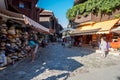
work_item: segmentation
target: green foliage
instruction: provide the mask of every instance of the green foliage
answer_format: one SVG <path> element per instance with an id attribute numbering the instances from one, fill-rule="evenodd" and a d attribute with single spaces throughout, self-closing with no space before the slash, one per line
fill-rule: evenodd
<path id="1" fill-rule="evenodd" d="M 120 18 L 120 14 L 118 14 L 114 16 L 116 17 L 114 18 Z"/>
<path id="2" fill-rule="evenodd" d="M 102 14 L 103 13 L 107 14 L 112 12 L 112 11 L 116 9 L 116 7 L 120 7 L 120 0 L 87 0 L 87 1 L 81 4 L 79 4 L 75 6 L 74 6 L 70 9 L 68 10 L 66 14 L 68 19 L 70 20 L 75 18 L 77 15 L 81 15 L 85 16 L 92 12 L 93 13 Z"/>

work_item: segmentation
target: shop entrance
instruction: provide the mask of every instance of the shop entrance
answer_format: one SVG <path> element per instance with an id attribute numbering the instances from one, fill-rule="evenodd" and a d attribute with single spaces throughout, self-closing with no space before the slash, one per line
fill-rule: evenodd
<path id="1" fill-rule="evenodd" d="M 86 44 L 89 44 L 90 41 L 92 41 L 92 35 L 86 35 Z"/>

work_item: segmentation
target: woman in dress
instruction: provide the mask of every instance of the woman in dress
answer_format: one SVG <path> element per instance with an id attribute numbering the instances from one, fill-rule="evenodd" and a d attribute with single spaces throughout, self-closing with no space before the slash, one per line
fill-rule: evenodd
<path id="1" fill-rule="evenodd" d="M 107 41 L 106 43 L 105 38 L 101 38 L 100 48 L 102 53 L 102 56 L 105 57 L 106 57 L 107 54 L 106 53 L 108 49 L 107 48 Z"/>

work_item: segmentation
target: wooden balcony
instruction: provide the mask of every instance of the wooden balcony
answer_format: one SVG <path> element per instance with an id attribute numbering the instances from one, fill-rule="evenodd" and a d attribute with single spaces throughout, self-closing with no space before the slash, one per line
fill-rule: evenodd
<path id="1" fill-rule="evenodd" d="M 87 16 L 86 17 L 82 16 L 77 16 L 74 21 L 76 23 L 80 23 L 89 22 L 93 21 L 91 22 L 97 22 L 104 21 L 112 19 L 114 19 L 116 14 L 120 14 L 120 10 L 115 10 L 117 11 L 113 11 L 112 14 L 108 14 L 96 15 L 91 13 Z"/>
<path id="2" fill-rule="evenodd" d="M 85 17 L 83 16 L 78 16 L 80 15 L 76 16 L 76 17 L 74 21 L 75 23 L 79 23 L 88 22 L 92 20 L 92 13 L 89 14 L 89 15 Z"/>

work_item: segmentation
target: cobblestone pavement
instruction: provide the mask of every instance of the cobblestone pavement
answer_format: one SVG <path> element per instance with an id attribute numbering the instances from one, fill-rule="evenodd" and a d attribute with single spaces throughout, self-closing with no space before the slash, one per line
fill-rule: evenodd
<path id="1" fill-rule="evenodd" d="M 106 58 L 104 58 L 99 54 L 101 53 L 95 53 L 95 50 L 85 47 L 81 47 L 63 48 L 60 44 L 54 43 L 55 44 L 51 44 L 46 48 L 40 48 L 37 55 L 35 62 L 31 63 L 29 58 L 24 60 L 20 61 L 13 65 L 9 65 L 9 66 L 5 68 L 0 70 L 0 80 L 66 80 L 70 77 L 73 77 L 78 74 L 87 73 L 91 71 L 92 70 L 107 67 L 114 65 L 115 65 L 119 64 L 120 60 L 119 56 L 108 55 Z"/>
<path id="2" fill-rule="evenodd" d="M 95 69 L 87 73 L 79 74 L 76 75 L 72 77 L 70 77 L 66 80 L 120 80 L 120 64 L 118 65 L 116 65 L 108 67 L 97 69 Z"/>

